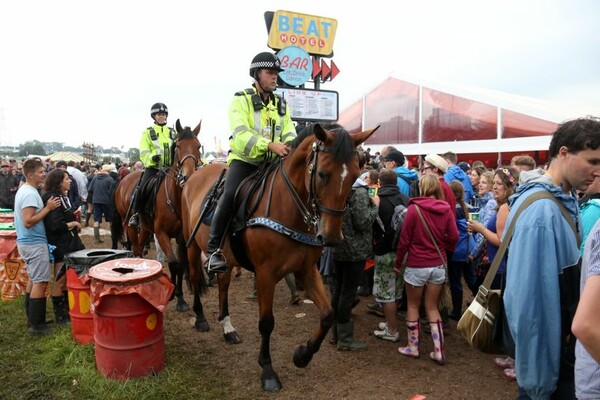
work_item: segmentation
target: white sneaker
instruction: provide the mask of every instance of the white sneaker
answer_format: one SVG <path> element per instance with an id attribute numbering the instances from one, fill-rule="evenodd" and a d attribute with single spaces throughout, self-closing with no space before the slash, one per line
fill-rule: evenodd
<path id="1" fill-rule="evenodd" d="M 400 338 L 399 337 L 399 331 L 394 334 L 390 334 L 387 328 L 386 326 L 386 328 L 382 330 L 378 330 L 374 331 L 374 335 L 379 338 L 385 340 L 391 341 L 394 342 L 398 342 Z"/>

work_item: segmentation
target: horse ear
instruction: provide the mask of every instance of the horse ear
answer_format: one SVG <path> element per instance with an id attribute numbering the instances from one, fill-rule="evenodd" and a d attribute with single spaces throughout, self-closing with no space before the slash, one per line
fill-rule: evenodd
<path id="1" fill-rule="evenodd" d="M 176 131 L 179 133 L 183 131 L 183 129 L 180 123 L 180 121 L 178 118 L 176 121 Z"/>
<path id="2" fill-rule="evenodd" d="M 327 134 L 320 124 L 316 123 L 313 126 L 313 132 L 314 134 L 320 141 L 325 142 L 327 139 Z"/>
<path id="3" fill-rule="evenodd" d="M 375 127 L 375 128 L 363 131 L 359 133 L 351 135 L 355 148 L 366 140 L 378 129 L 379 129 L 380 125 L 379 125 Z"/>
<path id="4" fill-rule="evenodd" d="M 194 135 L 195 136 L 197 137 L 199 133 L 201 128 L 202 120 L 200 120 L 199 124 L 196 126 L 192 132 Z"/>

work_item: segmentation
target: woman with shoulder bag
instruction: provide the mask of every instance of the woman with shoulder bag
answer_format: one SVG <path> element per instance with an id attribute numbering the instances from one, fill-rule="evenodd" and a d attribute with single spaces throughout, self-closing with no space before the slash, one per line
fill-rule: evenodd
<path id="1" fill-rule="evenodd" d="M 64 264 L 64 254 L 85 248 L 80 238 L 81 224 L 76 219 L 73 208 L 67 195 L 71 182 L 68 173 L 61 169 L 54 169 L 46 177 L 44 184 L 42 199 L 45 203 L 52 197 L 60 198 L 61 206 L 51 212 L 44 218 L 44 222 L 48 243 L 57 247 L 53 252 L 55 272 L 55 281 L 52 290 L 52 299 L 56 322 L 60 325 L 65 325 L 70 321 L 68 310 L 68 302 L 66 294 L 66 275 L 62 268 Z"/>

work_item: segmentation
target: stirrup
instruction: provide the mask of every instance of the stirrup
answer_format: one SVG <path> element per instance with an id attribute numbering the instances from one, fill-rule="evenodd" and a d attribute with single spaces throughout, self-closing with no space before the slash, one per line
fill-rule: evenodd
<path id="1" fill-rule="evenodd" d="M 223 273 L 227 271 L 228 267 L 227 263 L 221 251 L 217 250 L 210 255 L 207 261 L 207 269 L 209 273 L 213 272 L 218 273 Z"/>

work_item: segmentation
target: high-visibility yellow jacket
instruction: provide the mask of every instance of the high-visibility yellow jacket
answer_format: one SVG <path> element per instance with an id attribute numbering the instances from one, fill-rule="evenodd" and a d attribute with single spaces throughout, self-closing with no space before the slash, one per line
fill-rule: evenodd
<path id="1" fill-rule="evenodd" d="M 171 157 L 170 150 L 175 133 L 173 129 L 166 126 L 161 126 L 155 123 L 153 126 L 149 127 L 142 133 L 139 150 L 140 150 L 140 159 L 146 168 L 159 168 L 163 166 L 169 166 L 172 160 L 170 160 Z M 156 155 L 160 155 L 161 159 L 159 163 L 152 160 L 151 158 Z"/>
<path id="2" fill-rule="evenodd" d="M 232 133 L 230 140 L 230 152 L 228 156 L 228 165 L 233 160 L 240 160 L 253 165 L 259 165 L 268 160 L 275 159 L 276 155 L 268 150 L 268 143 L 273 142 L 289 143 L 297 136 L 286 102 L 277 95 L 272 94 L 268 102 L 264 102 L 254 87 L 240 92 L 236 93 L 230 107 L 229 116 Z"/>

